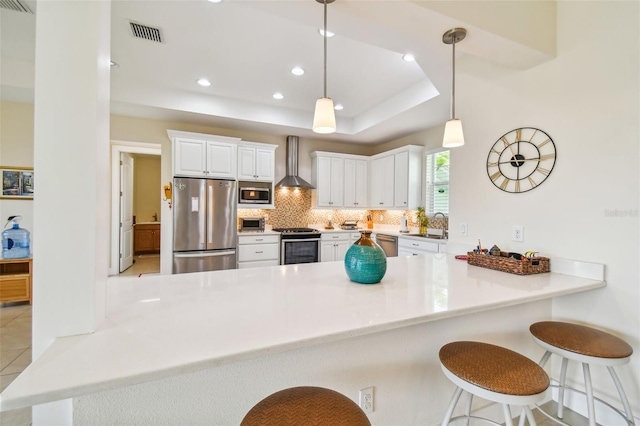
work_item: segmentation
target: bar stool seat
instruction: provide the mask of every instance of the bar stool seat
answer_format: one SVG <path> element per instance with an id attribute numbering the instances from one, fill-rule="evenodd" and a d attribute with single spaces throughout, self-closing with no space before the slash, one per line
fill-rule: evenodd
<path id="1" fill-rule="evenodd" d="M 505 425 L 512 426 L 512 416 L 508 405 L 521 405 L 524 409 L 520 417 L 520 425 L 524 424 L 525 416 L 531 426 L 536 424 L 529 406 L 542 400 L 549 385 L 549 378 L 541 367 L 523 355 L 502 347 L 480 342 L 460 341 L 447 344 L 442 347 L 439 354 L 442 369 L 445 375 L 457 386 L 442 423 L 443 426 L 460 419 L 477 419 L 493 425 L 500 425 L 500 423 L 488 419 L 470 415 L 473 395 L 502 404 Z M 463 390 L 468 393 L 464 415 L 451 418 Z"/>
<path id="2" fill-rule="evenodd" d="M 336 391 L 320 387 L 305 386 L 282 389 L 268 396 L 256 404 L 245 416 L 241 422 L 241 426 L 296 426 L 300 425 L 311 426 L 371 426 L 367 416 L 356 403 L 344 395 Z"/>
<path id="3" fill-rule="evenodd" d="M 576 391 L 586 396 L 587 400 L 589 422 L 590 426 L 596 426 L 595 400 L 610 408 L 624 419 L 628 425 L 635 425 L 635 421 L 626 395 L 613 367 L 628 363 L 633 352 L 632 347 L 625 341 L 609 333 L 587 326 L 564 322 L 545 321 L 535 323 L 530 326 L 530 331 L 535 341 L 546 350 L 539 364 L 543 367 L 553 353 L 562 357 L 560 377 L 557 385 L 551 385 L 558 388 L 558 409 L 556 418 L 538 407 L 545 414 L 561 424 L 566 424 L 562 421 L 564 408 L 564 390 Z M 606 366 L 614 382 L 622 403 L 624 412 L 601 399 L 594 396 L 590 374 L 590 364 Z M 585 386 L 584 392 L 566 385 L 566 373 L 569 359 L 582 363 Z"/>

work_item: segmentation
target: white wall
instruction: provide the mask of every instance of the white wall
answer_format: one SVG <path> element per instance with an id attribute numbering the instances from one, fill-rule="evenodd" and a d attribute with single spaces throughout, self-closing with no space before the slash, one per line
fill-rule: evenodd
<path id="1" fill-rule="evenodd" d="M 520 252 L 533 249 L 551 258 L 558 257 L 602 263 L 606 265 L 607 288 L 554 303 L 554 317 L 594 325 L 613 332 L 628 341 L 635 349 L 631 364 L 621 369 L 621 377 L 637 417 L 640 412 L 640 300 L 638 261 L 639 257 L 639 114 L 639 2 L 558 2 L 558 58 L 525 72 L 487 72 L 467 57 L 459 61 L 457 85 L 457 111 L 465 126 L 466 146 L 452 151 L 450 241 L 473 244 L 480 238 L 485 246 L 496 244 L 503 249 Z M 490 147 L 504 133 L 521 126 L 537 127 L 547 132 L 554 140 L 558 153 L 555 167 L 549 178 L 533 191 L 520 194 L 505 193 L 494 187 L 487 175 L 485 164 Z M 609 394 L 616 394 L 605 370 L 594 369 L 595 384 Z M 524 225 L 524 244 L 510 241 L 511 227 L 515 224 Z M 456 231 L 462 221 L 468 224 L 468 238 L 461 237 Z M 626 216 L 610 217 L 606 212 L 616 210 L 629 212 Z"/>

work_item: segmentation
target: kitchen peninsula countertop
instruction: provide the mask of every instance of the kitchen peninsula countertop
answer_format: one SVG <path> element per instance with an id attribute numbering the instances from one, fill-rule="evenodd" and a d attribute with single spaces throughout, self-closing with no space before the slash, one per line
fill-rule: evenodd
<path id="1" fill-rule="evenodd" d="M 342 262 L 304 264 L 221 271 L 110 280 L 107 289 L 107 318 L 94 333 L 58 338 L 1 394 L 0 402 L 2 411 L 109 390 L 212 368 L 224 364 L 353 337 L 591 290 L 606 286 L 605 281 L 554 273 L 520 276 L 472 266 L 445 253 L 420 256 L 389 258 L 387 273 L 380 284 L 362 285 L 348 281 Z M 599 271 L 603 265 L 587 264 Z"/>

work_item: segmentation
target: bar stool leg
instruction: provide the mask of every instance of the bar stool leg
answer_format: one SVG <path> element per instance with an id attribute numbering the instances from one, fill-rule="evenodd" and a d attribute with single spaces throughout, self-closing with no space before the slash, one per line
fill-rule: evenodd
<path id="1" fill-rule="evenodd" d="M 595 413 L 595 405 L 594 401 L 593 390 L 591 381 L 589 363 L 582 363 L 587 397 L 588 410 L 589 422 L 589 426 L 596 426 Z"/>
<path id="2" fill-rule="evenodd" d="M 505 426 L 513 426 L 513 423 L 510 410 L 508 404 L 502 404 L 504 416 L 505 418 Z"/>
<path id="3" fill-rule="evenodd" d="M 568 359 L 563 357 L 562 360 L 560 377 L 558 399 L 557 416 L 561 419 L 563 418 L 564 400 L 564 395 L 567 371 Z"/>
<path id="4" fill-rule="evenodd" d="M 630 425 L 635 425 L 635 420 L 632 413 L 630 405 L 623 388 L 615 371 L 613 367 L 607 365 L 607 368 L 613 380 L 618 392 L 624 408 L 627 419 Z"/>
<path id="5" fill-rule="evenodd" d="M 530 426 L 537 426 L 537 424 L 535 420 L 531 409 L 529 406 L 525 406 L 524 409 L 524 413 L 526 413 L 526 418 L 528 419 L 529 423 Z M 524 426 L 524 419 L 522 415 L 521 416 L 521 424 L 518 426 Z"/>
<path id="6" fill-rule="evenodd" d="M 448 407 L 444 418 L 442 424 L 442 426 L 446 426 L 448 425 L 453 414 L 453 412 L 461 395 L 463 389 L 461 387 L 457 387 L 454 393 L 450 403 Z"/>
<path id="7" fill-rule="evenodd" d="M 473 396 L 470 392 L 469 394 L 468 392 L 467 399 L 465 406 L 465 415 L 466 417 L 464 425 L 467 426 L 469 425 L 470 415 Z"/>
<path id="8" fill-rule="evenodd" d="M 546 351 L 539 363 L 540 366 L 543 367 L 545 367 L 544 366 L 552 354 L 550 351 Z"/>

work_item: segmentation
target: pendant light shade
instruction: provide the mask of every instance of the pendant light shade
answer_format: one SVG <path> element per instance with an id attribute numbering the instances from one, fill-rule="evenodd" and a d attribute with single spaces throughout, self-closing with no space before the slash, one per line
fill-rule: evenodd
<path id="1" fill-rule="evenodd" d="M 332 99 L 324 97 L 318 99 L 316 103 L 313 124 L 313 130 L 315 133 L 326 134 L 332 133 L 336 131 L 336 124 L 334 106 Z"/>
<path id="2" fill-rule="evenodd" d="M 446 122 L 444 135 L 443 142 L 443 147 L 452 148 L 462 146 L 464 145 L 464 138 L 463 133 L 462 124 L 461 120 L 457 119 L 451 119 Z"/>
<path id="3" fill-rule="evenodd" d="M 334 133 L 336 130 L 336 123 L 334 105 L 332 99 L 327 97 L 327 14 L 327 4 L 336 0 L 315 0 L 324 5 L 324 32 L 323 36 L 324 46 L 324 96 L 316 101 L 313 125 L 312 129 L 314 133 L 327 134 Z"/>
<path id="4" fill-rule="evenodd" d="M 455 118 L 455 44 L 463 40 L 466 35 L 466 30 L 463 28 L 455 28 L 446 32 L 443 36 L 443 42 L 446 44 L 452 44 L 452 78 L 451 101 L 451 111 L 450 120 L 446 122 L 443 140 L 443 147 L 450 148 L 459 147 L 464 145 L 464 138 L 461 120 Z"/>

